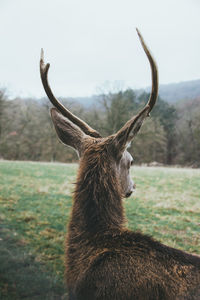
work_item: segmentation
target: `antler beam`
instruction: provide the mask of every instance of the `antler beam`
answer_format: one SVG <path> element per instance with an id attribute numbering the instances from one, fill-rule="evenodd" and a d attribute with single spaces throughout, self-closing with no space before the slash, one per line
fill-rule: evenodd
<path id="1" fill-rule="evenodd" d="M 143 48 L 145 52 L 150 63 L 151 69 L 152 85 L 151 94 L 147 104 L 145 105 L 148 106 L 149 106 L 149 114 L 156 102 L 158 94 L 158 72 L 156 63 L 153 58 L 153 57 L 144 40 L 138 28 L 136 28 L 136 30 Z"/>
<path id="2" fill-rule="evenodd" d="M 102 136 L 98 132 L 92 128 L 86 123 L 84 121 L 77 117 L 73 114 L 65 107 L 61 104 L 59 100 L 55 97 L 49 85 L 48 80 L 48 72 L 50 65 L 49 63 L 45 64 L 44 61 L 44 53 L 43 49 L 41 49 L 40 68 L 40 73 L 43 86 L 48 97 L 51 102 L 58 110 L 64 116 L 67 118 L 81 129 L 82 129 L 84 133 L 92 137 L 98 138 Z"/>

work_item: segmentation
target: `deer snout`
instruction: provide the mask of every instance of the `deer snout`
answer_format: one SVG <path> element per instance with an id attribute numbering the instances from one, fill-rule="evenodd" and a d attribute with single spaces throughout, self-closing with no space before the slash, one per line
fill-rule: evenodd
<path id="1" fill-rule="evenodd" d="M 127 192 L 125 196 L 126 198 L 130 197 L 133 192 L 134 192 L 136 188 L 136 184 L 132 181 L 131 187 L 129 191 Z"/>

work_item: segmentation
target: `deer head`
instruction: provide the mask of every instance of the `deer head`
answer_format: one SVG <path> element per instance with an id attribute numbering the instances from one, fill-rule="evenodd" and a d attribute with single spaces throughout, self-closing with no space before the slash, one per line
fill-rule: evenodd
<path id="1" fill-rule="evenodd" d="M 150 112 L 155 104 L 158 93 L 158 73 L 155 61 L 154 60 L 138 29 L 136 29 L 141 43 L 144 50 L 150 63 L 152 78 L 152 85 L 151 94 L 147 104 L 145 106 L 138 114 L 134 116 L 116 133 L 103 139 L 99 132 L 96 131 L 83 121 L 73 114 L 56 99 L 52 92 L 48 82 L 48 72 L 50 65 L 49 63 L 45 64 L 44 61 L 44 54 L 41 50 L 40 69 L 41 79 L 46 93 L 49 99 L 55 108 L 51 108 L 51 117 L 55 127 L 59 139 L 66 145 L 73 147 L 78 153 L 82 161 L 88 161 L 91 159 L 101 160 L 102 156 L 110 162 L 110 167 L 119 179 L 120 188 L 123 196 L 129 197 L 135 188 L 135 184 L 130 177 L 130 168 L 133 163 L 133 158 L 127 150 L 128 146 L 140 129 L 143 122 Z"/>

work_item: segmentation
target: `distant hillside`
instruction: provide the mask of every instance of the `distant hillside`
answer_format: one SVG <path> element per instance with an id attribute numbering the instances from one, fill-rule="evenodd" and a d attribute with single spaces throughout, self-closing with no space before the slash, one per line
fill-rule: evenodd
<path id="1" fill-rule="evenodd" d="M 167 101 L 168 103 L 172 103 L 172 104 L 181 100 L 185 100 L 192 99 L 199 97 L 200 97 L 200 80 L 195 80 L 191 81 L 188 81 L 177 83 L 168 84 L 160 85 L 159 90 L 159 94 L 163 100 Z M 148 90 L 149 92 L 149 88 L 145 90 Z"/>
<path id="2" fill-rule="evenodd" d="M 193 99 L 200 97 L 200 78 L 199 80 L 187 81 L 178 83 L 166 84 L 161 84 L 159 87 L 159 94 L 162 99 L 169 103 L 173 104 L 182 100 L 186 100 Z M 97 102 L 97 96 L 92 96 L 90 97 L 86 97 L 72 98 L 70 99 L 72 102 L 75 101 L 87 107 L 91 106 L 92 104 Z M 134 91 L 138 94 L 142 93 L 145 89 L 146 92 L 150 92 L 150 87 L 147 88 Z"/>
<path id="3" fill-rule="evenodd" d="M 180 101 L 188 100 L 192 100 L 198 98 L 200 98 L 200 79 L 196 80 L 190 81 L 187 81 L 178 83 L 166 84 L 161 84 L 159 87 L 159 94 L 162 99 L 171 104 L 174 104 Z M 91 95 L 93 96 L 83 97 L 60 97 L 60 99 L 64 104 L 66 100 L 67 102 L 72 104 L 72 106 L 76 105 L 80 105 L 85 107 L 88 108 L 93 106 L 94 104 L 97 105 L 99 100 L 99 96 L 97 95 Z M 150 92 L 151 87 L 147 87 L 147 88 L 135 90 L 134 91 L 136 94 L 138 96 L 144 92 Z M 20 101 L 29 101 L 31 100 L 30 99 L 22 98 L 23 99 L 18 98 L 15 100 Z M 41 104 L 46 99 L 44 98 L 40 100 Z M 39 101 L 35 99 L 34 99 L 31 99 L 32 101 Z"/>

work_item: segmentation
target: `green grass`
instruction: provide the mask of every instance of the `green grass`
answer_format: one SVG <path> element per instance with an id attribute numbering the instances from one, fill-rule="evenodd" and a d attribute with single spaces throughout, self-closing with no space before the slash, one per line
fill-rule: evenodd
<path id="1" fill-rule="evenodd" d="M 128 220 L 128 224 L 130 228 L 135 230 L 139 229 L 143 232 L 151 235 L 165 244 L 188 251 L 192 253 L 200 253 L 200 170 L 195 169 L 157 168 L 153 168 L 135 167 L 132 172 L 137 186 L 137 191 L 131 200 L 126 201 L 126 209 Z"/>
<path id="2" fill-rule="evenodd" d="M 64 243 L 67 224 L 71 206 L 71 196 L 76 176 L 77 164 L 61 164 L 0 161 L 0 299 L 10 300 L 17 299 L 66 299 L 66 293 L 63 282 L 64 266 Z M 125 205 L 129 228 L 149 234 L 168 245 L 182 249 L 193 253 L 200 254 L 200 170 L 167 168 L 156 168 L 134 167 L 131 172 L 138 188 L 132 197 L 124 201 Z"/>

